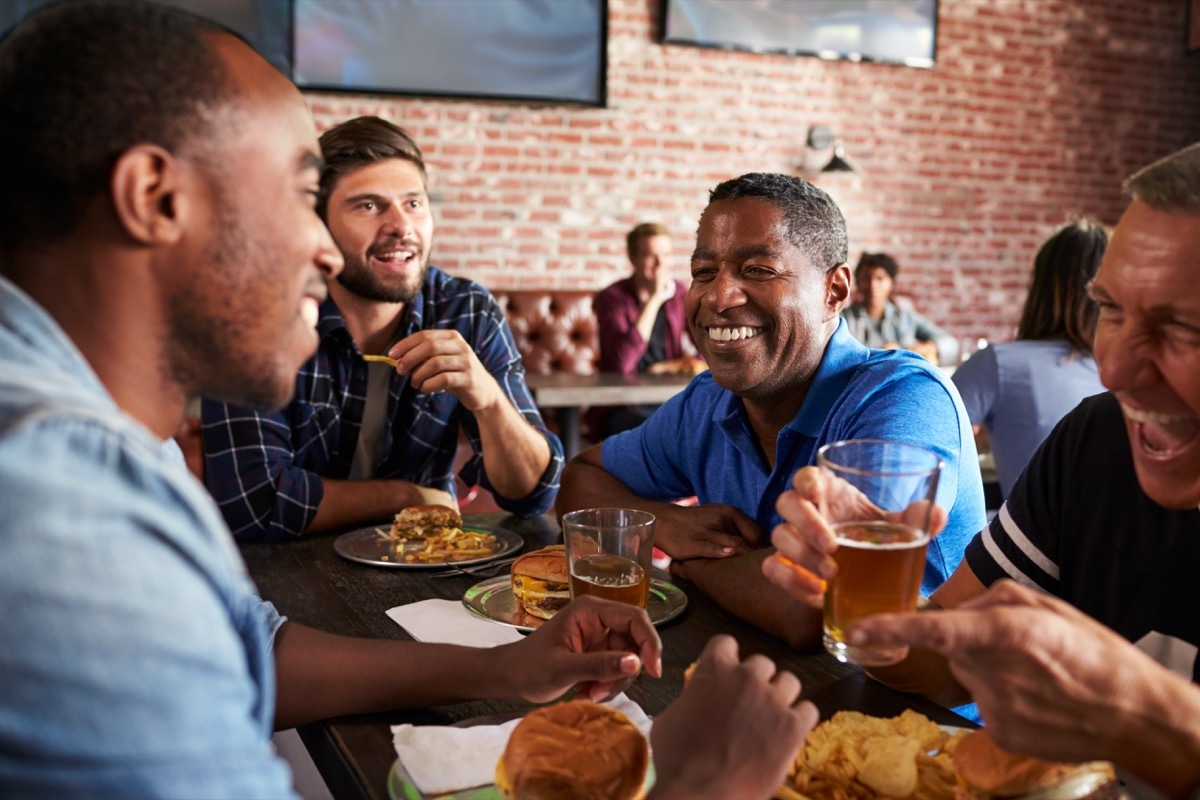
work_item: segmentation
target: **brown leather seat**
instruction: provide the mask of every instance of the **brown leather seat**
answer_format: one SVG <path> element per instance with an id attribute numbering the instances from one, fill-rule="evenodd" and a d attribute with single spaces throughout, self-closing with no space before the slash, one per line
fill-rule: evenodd
<path id="1" fill-rule="evenodd" d="M 522 355 L 526 370 L 529 374 L 550 374 L 558 372 L 577 374 L 591 374 L 596 371 L 599 354 L 598 328 L 592 305 L 594 293 L 590 291 L 516 290 L 493 292 L 505 313 L 518 349 Z"/>

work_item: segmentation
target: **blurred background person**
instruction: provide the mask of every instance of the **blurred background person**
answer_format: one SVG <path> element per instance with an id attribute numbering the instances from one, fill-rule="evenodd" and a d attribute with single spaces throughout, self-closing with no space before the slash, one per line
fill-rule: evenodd
<path id="1" fill-rule="evenodd" d="M 1087 294 L 1087 287 L 1097 271 L 1108 245 L 1107 231 L 1095 221 L 1081 220 L 1063 228 L 1043 244 L 1035 258 L 1031 283 L 1014 342 L 996 344 L 979 351 L 956 369 L 953 378 L 977 435 L 981 427 L 993 453 L 1002 494 L 1007 497 L 1017 477 L 1054 426 L 1084 398 L 1104 391 L 1091 349 L 1098 310 Z"/>
<path id="2" fill-rule="evenodd" d="M 695 356 L 684 316 L 684 297 L 688 287 L 674 278 L 672 270 L 673 245 L 669 230 L 661 224 L 646 222 L 635 226 L 627 235 L 627 254 L 633 269 L 631 276 L 609 286 L 597 294 L 593 304 L 598 323 L 600 348 L 599 369 L 603 372 L 616 372 L 626 375 L 641 373 L 697 374 L 705 369 L 704 362 Z M 600 439 L 637 426 L 654 412 L 656 405 L 592 408 L 588 418 L 593 435 Z"/>
<path id="3" fill-rule="evenodd" d="M 894 349 L 907 349 L 918 353 L 934 363 L 951 364 L 957 362 L 959 347 L 956 339 L 913 309 L 906 298 L 891 299 L 899 267 L 897 261 L 889 254 L 863 252 L 855 271 L 855 282 L 859 298 L 842 311 L 851 335 L 871 348 Z"/>

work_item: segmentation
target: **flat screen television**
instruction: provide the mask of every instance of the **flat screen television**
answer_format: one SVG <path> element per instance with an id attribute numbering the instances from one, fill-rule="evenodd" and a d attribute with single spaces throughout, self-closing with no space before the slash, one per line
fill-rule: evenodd
<path id="1" fill-rule="evenodd" d="M 151 0 L 162 4 L 180 8 L 223 25 L 241 36 L 286 76 L 291 77 L 291 33 L 292 15 L 291 0 Z M 61 0 L 0 0 L 0 34 L 6 32 L 33 11 Z"/>
<path id="2" fill-rule="evenodd" d="M 492 98 L 601 106 L 605 103 L 607 0 L 336 0 L 295 0 L 294 64 L 293 79 L 301 88 L 460 98 Z"/>
<path id="3" fill-rule="evenodd" d="M 937 0 L 663 0 L 663 43 L 774 53 L 817 56 L 822 58 L 881 62 L 928 68 L 935 64 Z"/>

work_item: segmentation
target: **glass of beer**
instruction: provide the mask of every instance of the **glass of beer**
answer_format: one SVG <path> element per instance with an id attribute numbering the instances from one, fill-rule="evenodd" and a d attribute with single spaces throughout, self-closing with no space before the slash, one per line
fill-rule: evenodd
<path id="1" fill-rule="evenodd" d="M 647 605 L 655 523 L 654 515 L 640 510 L 617 508 L 595 508 L 569 512 L 561 518 L 568 564 L 571 597 L 590 595 L 643 607 Z"/>
<path id="2" fill-rule="evenodd" d="M 818 466 L 823 473 L 825 488 L 820 509 L 836 534 L 838 547 L 833 556 L 838 566 L 837 573 L 827 588 L 824 609 L 824 643 L 827 650 L 840 660 L 871 667 L 895 663 L 907 657 L 907 646 L 849 646 L 844 640 L 844 628 L 862 618 L 882 612 L 911 612 L 917 608 L 930 535 L 928 526 L 943 462 L 935 453 L 919 446 L 882 440 L 848 440 L 827 444 L 818 451 Z"/>

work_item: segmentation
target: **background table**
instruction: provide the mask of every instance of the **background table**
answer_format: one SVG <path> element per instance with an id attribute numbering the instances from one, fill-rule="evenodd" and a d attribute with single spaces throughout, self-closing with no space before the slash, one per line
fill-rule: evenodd
<path id="1" fill-rule="evenodd" d="M 334 552 L 332 534 L 303 536 L 297 542 L 241 544 L 241 551 L 263 597 L 273 602 L 291 620 L 333 633 L 389 639 L 412 638 L 385 614 L 388 608 L 432 597 L 456 599 L 482 578 L 469 576 L 432 579 L 426 571 L 375 567 L 345 560 Z M 824 719 L 837 710 L 852 709 L 889 717 L 911 707 L 944 724 L 971 725 L 951 712 L 920 697 L 898 693 L 866 677 L 861 669 L 840 663 L 825 653 L 801 653 L 732 616 L 686 583 L 680 582 L 690 601 L 682 616 L 658 628 L 663 642 L 663 679 L 641 676 L 626 693 L 651 716 L 661 713 L 682 690 L 684 669 L 695 660 L 710 637 L 722 631 L 736 636 L 743 654 L 762 652 L 801 677 L 805 696 L 818 706 Z M 396 724 L 440 725 L 527 708 L 529 704 L 480 701 L 429 709 L 401 711 L 336 718 L 300 728 L 300 735 L 333 795 L 338 798 L 387 798 L 387 775 L 396 758 L 389 726 Z M 498 525 L 520 533 L 532 549 L 560 540 L 557 522 L 548 517 L 523 520 L 502 514 L 485 514 L 469 518 L 476 523 Z"/>
<path id="2" fill-rule="evenodd" d="M 638 374 L 629 376 L 618 373 L 596 373 L 588 375 L 555 373 L 542 375 L 528 374 L 526 380 L 536 404 L 542 409 L 557 409 L 560 437 L 564 446 L 565 456 L 569 459 L 579 452 L 581 408 L 587 406 L 655 405 L 665 402 L 687 386 L 694 376 Z"/>

